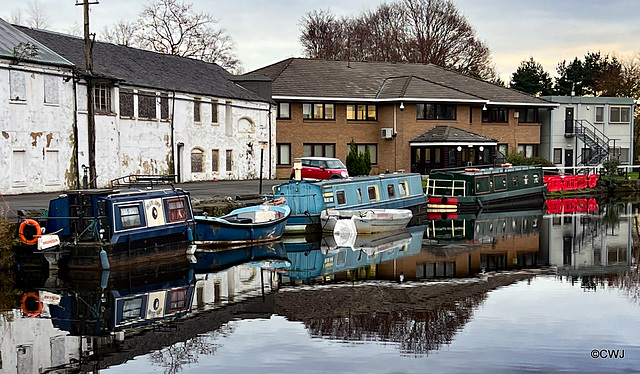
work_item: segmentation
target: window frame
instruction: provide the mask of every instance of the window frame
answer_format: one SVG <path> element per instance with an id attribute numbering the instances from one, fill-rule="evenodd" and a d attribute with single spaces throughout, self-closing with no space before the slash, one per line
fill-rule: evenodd
<path id="1" fill-rule="evenodd" d="M 194 123 L 199 124 L 203 123 L 202 122 L 202 102 L 200 97 L 194 97 L 193 104 L 194 102 L 193 111 L 193 115 Z"/>
<path id="2" fill-rule="evenodd" d="M 190 151 L 190 172 L 193 173 L 204 173 L 205 171 L 205 157 L 204 152 L 205 151 L 200 148 L 195 148 Z M 200 170 L 194 170 L 194 159 L 193 161 L 194 154 L 199 154 L 201 158 L 200 163 Z"/>
<path id="3" fill-rule="evenodd" d="M 601 124 L 605 122 L 605 106 L 595 106 L 594 113 L 594 123 Z M 598 118 L 599 116 L 600 118 L 600 119 Z"/>
<path id="4" fill-rule="evenodd" d="M 291 155 L 291 143 L 277 143 L 276 146 L 277 151 L 276 158 L 276 164 L 279 165 L 291 165 L 292 158 Z M 288 148 L 288 158 L 287 162 L 283 162 L 283 160 L 281 150 L 283 148 Z"/>
<path id="5" fill-rule="evenodd" d="M 119 88 L 119 114 L 121 118 L 135 118 L 135 93 L 133 89 L 123 88 Z M 126 113 L 123 113 L 123 108 L 126 108 Z M 130 108 L 126 107 L 130 104 Z"/>
<path id="6" fill-rule="evenodd" d="M 276 119 L 287 119 L 287 120 L 291 119 L 291 103 L 289 102 L 278 102 L 276 106 Z M 288 107 L 286 117 L 283 113 L 282 107 L 283 105 L 287 105 Z"/>
<path id="7" fill-rule="evenodd" d="M 187 204 L 186 199 L 182 197 L 172 198 L 164 200 L 166 212 L 165 215 L 167 223 L 184 222 L 190 217 L 188 217 Z"/>
<path id="8" fill-rule="evenodd" d="M 233 172 L 233 165 L 234 167 L 233 158 L 233 150 L 227 149 L 225 152 L 225 170 L 228 174 L 229 173 Z"/>
<path id="9" fill-rule="evenodd" d="M 457 120 L 457 104 L 432 103 L 416 103 L 416 120 L 449 120 L 453 121 Z M 453 118 L 450 118 L 446 116 L 440 116 L 440 114 L 444 114 L 448 113 L 447 108 L 451 110 L 452 108 Z M 433 116 L 427 114 L 429 113 L 428 108 L 432 106 L 433 108 Z"/>
<path id="10" fill-rule="evenodd" d="M 519 143 L 516 148 L 516 152 L 519 156 L 520 154 L 520 147 L 524 147 L 523 148 L 522 156 L 527 157 L 525 158 L 536 157 L 538 156 L 538 152 L 539 144 L 525 143 Z M 527 152 L 527 147 L 531 147 L 532 152 L 532 156 L 526 156 Z"/>
<path id="11" fill-rule="evenodd" d="M 145 91 L 139 90 L 137 94 L 138 102 L 138 118 L 145 120 L 153 120 L 157 119 L 156 97 L 156 93 L 152 91 Z M 148 113 L 143 113 L 142 109 L 144 103 L 146 107 L 149 106 Z"/>
<path id="12" fill-rule="evenodd" d="M 629 124 L 631 121 L 631 111 L 629 107 L 627 106 L 610 106 L 609 109 L 609 123 L 612 124 Z M 622 119 L 623 115 L 623 110 L 627 111 L 626 118 L 627 116 L 627 121 L 623 121 Z M 617 118 L 618 116 L 617 120 L 614 120 L 614 110 L 618 110 Z"/>
<path id="13" fill-rule="evenodd" d="M 212 160 L 211 164 L 212 168 L 212 172 L 219 172 L 220 164 L 219 160 L 220 156 L 220 154 L 219 149 L 212 149 L 212 153 L 211 154 Z"/>
<path id="14" fill-rule="evenodd" d="M 518 111 L 518 123 L 540 123 L 539 118 L 539 113 L 538 108 L 534 107 L 527 107 L 525 108 L 519 108 Z M 529 121 L 529 112 L 533 112 L 533 119 Z"/>
<path id="15" fill-rule="evenodd" d="M 326 157 L 335 158 L 336 147 L 335 143 L 303 143 L 303 157 Z M 322 148 L 322 154 L 315 154 L 316 145 L 317 146 L 321 146 Z M 311 147 L 311 154 L 307 154 L 306 155 L 305 150 L 307 146 Z M 327 155 L 327 148 L 332 148 L 333 150 L 333 154 L 331 155 Z"/>
<path id="16" fill-rule="evenodd" d="M 97 114 L 113 114 L 112 92 L 113 86 L 106 83 L 98 83 L 93 85 L 93 100 L 94 112 Z"/>
<path id="17" fill-rule="evenodd" d="M 482 117 L 482 123 L 509 123 L 509 107 L 488 107 L 487 110 L 483 110 Z"/>
<path id="18" fill-rule="evenodd" d="M 302 102 L 303 110 L 302 120 L 325 121 L 335 121 L 335 104 L 331 103 L 313 102 L 307 102 L 303 103 Z M 305 117 L 305 107 L 309 105 L 311 109 L 310 113 L 311 117 Z M 317 113 L 316 110 L 320 105 L 322 108 L 322 118 L 316 117 Z M 332 115 L 331 117 L 327 117 L 327 106 L 329 106 L 333 109 L 331 111 Z"/>
<path id="19" fill-rule="evenodd" d="M 377 113 L 378 115 L 377 105 L 373 104 L 347 104 L 345 107 L 346 113 L 345 113 L 347 121 L 366 122 L 366 121 L 373 122 L 378 121 Z M 360 112 L 358 107 L 364 107 L 364 118 L 358 118 Z M 350 114 L 349 108 L 353 106 L 353 111 L 354 117 L 350 119 L 349 112 Z M 371 108 L 373 108 L 375 116 L 372 118 L 369 117 L 369 113 Z"/>
<path id="20" fill-rule="evenodd" d="M 563 149 L 561 148 L 554 148 L 553 151 L 553 163 L 556 164 L 562 164 L 563 162 Z M 559 154 L 557 153 L 558 151 L 559 153 Z"/>
<path id="21" fill-rule="evenodd" d="M 378 163 L 378 143 L 356 143 L 356 149 L 358 154 L 364 154 L 367 146 L 369 149 L 371 156 L 371 165 L 377 165 Z M 347 144 L 347 149 L 349 149 L 350 145 L 350 143 Z M 375 149 L 375 152 L 372 150 Z"/>

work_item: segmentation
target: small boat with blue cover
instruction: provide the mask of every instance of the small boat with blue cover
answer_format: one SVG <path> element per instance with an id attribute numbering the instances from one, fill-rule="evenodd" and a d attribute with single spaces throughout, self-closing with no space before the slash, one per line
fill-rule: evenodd
<path id="1" fill-rule="evenodd" d="M 286 205 L 269 205 L 263 204 L 236 209 L 227 215 L 219 217 L 195 216 L 195 244 L 199 246 L 225 246 L 244 245 L 277 240 L 283 235 L 286 223 L 291 213 L 291 209 Z"/>
<path id="2" fill-rule="evenodd" d="M 321 231 L 320 214 L 324 209 L 347 210 L 390 209 L 409 209 L 416 213 L 420 213 L 426 206 L 427 200 L 422 188 L 421 174 L 413 173 L 395 173 L 383 175 L 330 180 L 313 182 L 293 180 L 274 187 L 273 192 L 274 198 L 286 198 L 286 204 L 290 207 L 292 212 L 285 229 L 287 233 L 299 233 Z"/>

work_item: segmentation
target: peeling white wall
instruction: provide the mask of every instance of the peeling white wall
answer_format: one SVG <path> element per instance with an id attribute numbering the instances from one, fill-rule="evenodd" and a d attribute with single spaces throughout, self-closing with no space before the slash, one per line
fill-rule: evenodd
<path id="1" fill-rule="evenodd" d="M 68 332 L 55 328 L 50 318 L 39 318 L 23 317 L 20 310 L 13 310 L 0 314 L 0 353 L 2 357 L 2 366 L 0 370 L 0 374 L 22 372 L 37 373 L 54 366 L 69 363 L 73 360 L 77 362 L 80 357 L 81 338 L 76 336 L 70 336 Z"/>
<path id="2" fill-rule="evenodd" d="M 0 63 L 0 191 L 5 194 L 13 194 L 58 191 L 71 188 L 75 182 L 75 174 L 72 167 L 74 157 L 73 148 L 73 81 L 65 81 L 65 77 L 71 77 L 70 69 L 48 68 L 23 64 L 10 66 L 5 63 Z M 17 100 L 10 100 L 10 70 L 24 79 L 24 98 Z M 45 103 L 45 76 L 48 80 L 49 98 L 55 97 L 57 88 L 57 103 Z"/>

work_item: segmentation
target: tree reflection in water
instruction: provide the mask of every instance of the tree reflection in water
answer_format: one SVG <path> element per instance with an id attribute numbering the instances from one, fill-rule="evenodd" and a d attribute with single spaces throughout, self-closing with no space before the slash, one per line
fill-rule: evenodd
<path id="1" fill-rule="evenodd" d="M 401 285 L 385 283 L 369 283 L 322 288 L 295 289 L 290 292 L 281 292 L 276 295 L 276 313 L 285 316 L 289 321 L 302 321 L 313 336 L 346 341 L 374 341 L 398 343 L 402 354 L 421 356 L 450 343 L 472 317 L 474 311 L 486 300 L 488 291 L 533 277 L 533 272 L 515 273 L 494 274 L 484 279 L 430 283 L 414 282 Z"/>
<path id="2" fill-rule="evenodd" d="M 152 364 L 163 367 L 165 374 L 175 374 L 181 371 L 184 365 L 198 364 L 200 355 L 210 356 L 214 355 L 219 346 L 213 342 L 220 336 L 228 336 L 235 330 L 228 324 L 213 332 L 197 336 L 184 342 L 177 343 L 161 349 L 150 354 L 150 360 Z"/>

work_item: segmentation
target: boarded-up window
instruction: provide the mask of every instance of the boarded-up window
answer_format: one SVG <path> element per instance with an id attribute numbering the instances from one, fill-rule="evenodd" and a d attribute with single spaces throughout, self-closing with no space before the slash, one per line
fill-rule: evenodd
<path id="1" fill-rule="evenodd" d="M 138 112 L 140 118 L 148 119 L 152 119 L 156 118 L 156 96 L 154 92 L 144 91 L 138 91 Z"/>
<path id="2" fill-rule="evenodd" d="M 45 149 L 46 182 L 48 185 L 60 183 L 60 173 L 59 150 Z"/>
<path id="3" fill-rule="evenodd" d="M 213 100 L 211 105 L 212 119 L 212 123 L 214 124 L 218 124 L 218 102 L 215 100 Z"/>
<path id="4" fill-rule="evenodd" d="M 233 170 L 233 151 L 231 150 L 226 150 L 226 172 L 227 170 L 229 172 Z"/>
<path id="5" fill-rule="evenodd" d="M 201 105 L 200 98 L 194 98 L 194 122 L 199 123 L 201 122 Z"/>
<path id="6" fill-rule="evenodd" d="M 21 71 L 11 70 L 10 73 L 10 100 L 17 101 L 26 101 L 26 73 Z"/>
<path id="7" fill-rule="evenodd" d="M 214 172 L 218 172 L 219 170 L 219 150 L 212 150 L 212 171 Z"/>
<path id="8" fill-rule="evenodd" d="M 164 120 L 168 119 L 169 117 L 169 107 L 168 96 L 165 92 L 160 95 L 160 118 Z"/>
<path id="9" fill-rule="evenodd" d="M 198 149 L 194 149 L 191 153 L 191 172 L 196 173 L 201 173 L 204 171 L 203 168 L 203 154 L 202 150 Z"/>
<path id="10" fill-rule="evenodd" d="M 45 76 L 44 81 L 44 102 L 51 104 L 59 104 L 59 86 L 60 78 L 53 76 Z"/>
<path id="11" fill-rule="evenodd" d="M 119 95 L 120 117 L 128 117 L 130 118 L 134 116 L 134 98 L 133 91 L 129 89 L 119 89 Z"/>
<path id="12" fill-rule="evenodd" d="M 26 182 L 25 166 L 26 162 L 26 152 L 23 150 L 14 150 L 12 156 L 12 170 L 11 168 L 12 182 L 15 184 L 21 184 Z"/>
<path id="13" fill-rule="evenodd" d="M 80 111 L 87 111 L 87 105 L 88 101 L 87 88 L 85 85 L 81 85 L 79 84 L 76 88 L 77 104 L 79 112 Z"/>

